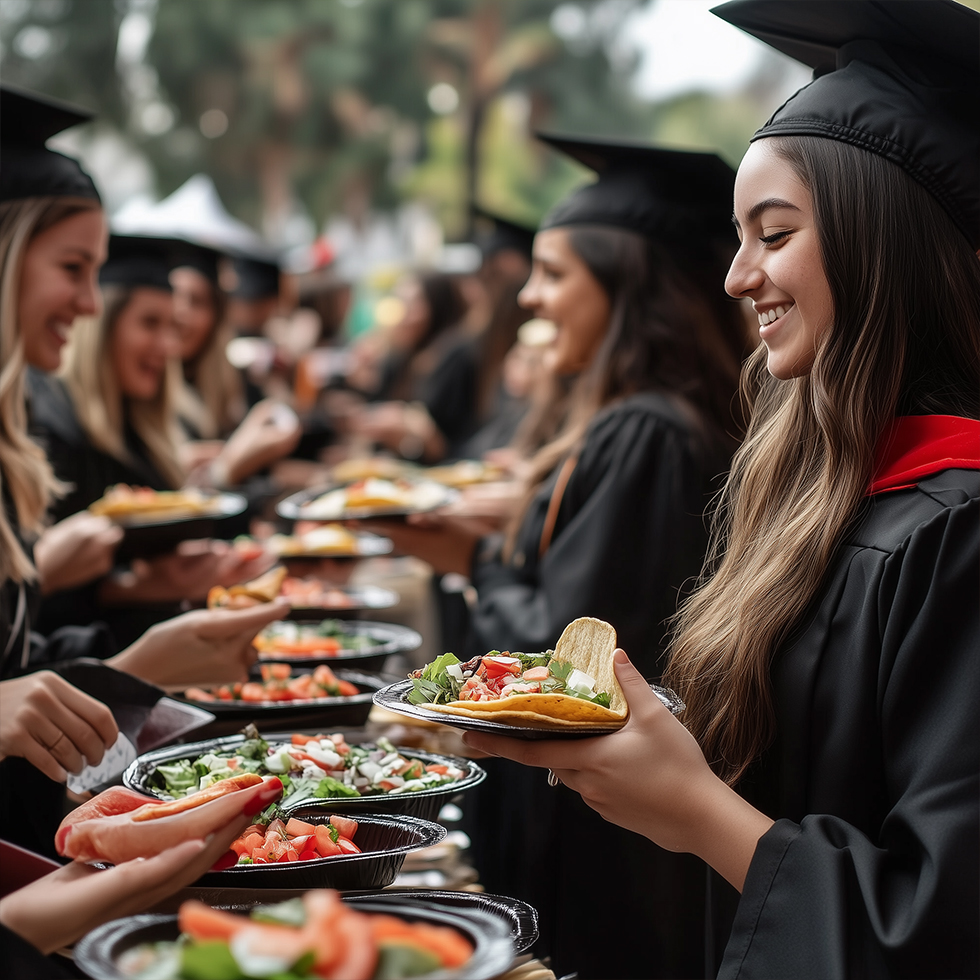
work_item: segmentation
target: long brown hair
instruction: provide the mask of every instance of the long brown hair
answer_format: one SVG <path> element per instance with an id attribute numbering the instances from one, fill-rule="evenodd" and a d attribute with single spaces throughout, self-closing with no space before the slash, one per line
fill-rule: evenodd
<path id="1" fill-rule="evenodd" d="M 586 225 L 569 227 L 569 244 L 610 298 L 610 322 L 596 357 L 575 383 L 569 397 L 569 413 L 558 435 L 534 456 L 523 502 L 511 527 L 504 554 L 509 554 L 523 517 L 545 479 L 562 459 L 579 447 L 596 412 L 611 403 L 642 391 L 660 391 L 674 398 L 701 431 L 705 445 L 730 440 L 732 449 L 741 428 L 736 395 L 741 360 L 745 353 L 745 331 L 740 309 L 723 292 L 724 271 L 734 251 L 729 243 L 710 239 L 667 245 L 631 231 L 612 227 Z"/>
<path id="2" fill-rule="evenodd" d="M 761 347 L 746 365 L 741 386 L 752 417 L 745 442 L 736 457 L 717 512 L 703 586 L 681 607 L 666 680 L 688 704 L 684 719 L 716 772 L 733 785 L 773 739 L 774 721 L 769 671 L 772 658 L 815 599 L 844 536 L 853 524 L 870 481 L 877 445 L 885 426 L 895 415 L 937 413 L 977 418 L 980 407 L 980 264 L 968 243 L 936 201 L 898 167 L 876 155 L 836 141 L 812 137 L 770 138 L 770 142 L 811 192 L 822 258 L 834 305 L 834 319 L 808 376 L 778 382 L 765 370 L 766 350 Z"/>
<path id="3" fill-rule="evenodd" d="M 5 487 L 13 502 L 15 517 L 22 532 L 38 533 L 51 497 L 64 489 L 56 479 L 43 451 L 28 437 L 24 381 L 26 368 L 23 340 L 18 319 L 21 273 L 24 253 L 35 237 L 58 223 L 84 211 L 100 209 L 100 204 L 93 199 L 44 196 L 0 203 L 0 489 Z M 10 577 L 19 582 L 36 576 L 30 559 L 19 544 L 15 529 L 11 527 L 6 508 L 0 505 L 0 583 Z"/>
<path id="4" fill-rule="evenodd" d="M 123 396 L 112 362 L 110 346 L 113 329 L 136 289 L 117 285 L 104 285 L 103 290 L 103 311 L 99 316 L 78 318 L 64 352 L 59 373 L 69 391 L 79 422 L 92 445 L 124 463 L 132 462 L 125 434 L 127 422 L 143 442 L 155 467 L 174 490 L 183 484 L 186 474 L 179 460 L 179 445 L 182 440 L 176 412 L 176 395 L 180 382 L 180 365 L 175 361 L 169 363 L 160 389 L 154 398 L 146 401 L 127 399 Z"/>

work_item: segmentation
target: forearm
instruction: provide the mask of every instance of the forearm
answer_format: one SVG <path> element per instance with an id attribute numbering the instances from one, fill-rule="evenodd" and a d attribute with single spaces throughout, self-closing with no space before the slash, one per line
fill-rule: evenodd
<path id="1" fill-rule="evenodd" d="M 690 840 L 682 849 L 696 854 L 740 892 L 760 839 L 773 826 L 774 821 L 751 805 L 723 782 L 712 775 L 694 799 L 696 818 L 692 823 Z"/>

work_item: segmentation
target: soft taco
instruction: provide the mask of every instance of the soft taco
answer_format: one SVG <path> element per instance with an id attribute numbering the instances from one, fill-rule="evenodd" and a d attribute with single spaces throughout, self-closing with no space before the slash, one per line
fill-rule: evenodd
<path id="1" fill-rule="evenodd" d="M 579 618 L 567 626 L 554 650 L 539 654 L 512 653 L 495 651 L 462 664 L 451 652 L 411 675 L 414 684 L 408 701 L 440 713 L 535 728 L 588 729 L 621 727 L 627 721 L 628 705 L 614 673 L 613 656 L 616 646 L 616 632 L 610 624 L 593 618 Z"/>

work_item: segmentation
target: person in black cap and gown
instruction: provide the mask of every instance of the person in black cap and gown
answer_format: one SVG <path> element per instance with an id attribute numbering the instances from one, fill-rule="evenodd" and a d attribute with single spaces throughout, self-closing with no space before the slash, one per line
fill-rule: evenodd
<path id="1" fill-rule="evenodd" d="M 620 653 L 616 670 L 630 705 L 630 720 L 620 733 L 574 746 L 551 742 L 525 747 L 503 739 L 467 738 L 474 746 L 554 771 L 604 816 L 672 849 L 697 853 L 716 871 L 707 973 L 722 977 L 875 978 L 976 977 L 980 971 L 980 711 L 980 419 L 980 126 L 980 14 L 954 2 L 739 0 L 716 9 L 721 17 L 815 67 L 817 78 L 785 103 L 755 135 L 739 169 L 734 198 L 742 245 L 727 276 L 728 291 L 753 302 L 763 343 L 744 375 L 753 417 L 724 496 L 709 578 L 683 609 L 666 678 L 688 705 L 679 722 L 663 709 Z"/>
<path id="2" fill-rule="evenodd" d="M 735 173 L 715 154 L 666 150 L 648 146 L 548 137 L 548 142 L 596 170 L 599 179 L 572 194 L 546 216 L 534 242 L 533 270 L 520 300 L 534 315 L 555 322 L 558 334 L 546 354 L 556 375 L 577 376 L 568 419 L 558 436 L 535 456 L 520 513 L 509 535 L 475 543 L 462 526 L 448 520 L 380 525 L 400 549 L 413 551 L 441 571 L 468 574 L 477 591 L 468 655 L 498 650 L 540 651 L 553 648 L 566 624 L 580 615 L 610 621 L 622 642 L 638 650 L 645 675 L 658 677 L 665 621 L 675 610 L 678 590 L 700 570 L 707 542 L 703 515 L 716 478 L 725 472 L 739 426 L 731 411 L 746 334 L 740 308 L 725 297 L 720 282 L 735 245 L 727 208 Z M 475 804 L 474 852 L 486 888 L 519 896 L 539 908 L 543 951 L 551 954 L 558 974 L 576 971 L 583 977 L 700 977 L 700 949 L 691 939 L 701 928 L 705 878 L 693 858 L 665 854 L 633 834 L 608 827 L 569 790 L 548 787 L 542 775 L 490 759 L 492 773 Z"/>
<path id="3" fill-rule="evenodd" d="M 4 122 L 0 140 L 0 363 L 0 675 L 0 836 L 42 852 L 51 849 L 53 831 L 62 815 L 65 772 L 77 770 L 81 757 L 96 765 L 117 734 L 109 709 L 47 670 L 78 657 L 109 657 L 116 651 L 105 627 L 59 629 L 47 639 L 32 631 L 39 600 L 38 575 L 32 561 L 31 539 L 41 530 L 48 504 L 61 490 L 42 451 L 28 436 L 25 391 L 26 366 L 56 371 L 74 319 L 95 314 L 99 303 L 96 273 L 106 254 L 106 223 L 95 186 L 75 161 L 47 149 L 44 142 L 52 135 L 89 118 L 74 109 L 1 86 L 0 109 Z M 196 674 L 240 676 L 253 655 L 250 640 L 277 612 L 270 608 L 253 617 L 218 617 L 204 611 L 179 617 L 152 631 L 111 659 L 112 666 L 158 684 L 207 683 Z M 78 542 L 71 561 L 85 570 L 99 564 L 88 552 L 108 550 L 109 561 L 117 539 L 103 542 Z"/>

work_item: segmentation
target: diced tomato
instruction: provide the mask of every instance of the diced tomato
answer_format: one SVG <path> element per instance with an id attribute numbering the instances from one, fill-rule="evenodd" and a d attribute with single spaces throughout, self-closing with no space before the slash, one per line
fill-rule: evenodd
<path id="1" fill-rule="evenodd" d="M 197 687 L 193 687 L 186 689 L 185 696 L 189 699 L 205 702 L 211 702 L 217 699 L 214 695 Z"/>
<path id="2" fill-rule="evenodd" d="M 317 666 L 312 675 L 312 680 L 319 685 L 326 687 L 333 687 L 337 682 L 337 678 L 331 669 L 325 663 Z"/>
<path id="3" fill-rule="evenodd" d="M 306 822 L 291 816 L 285 825 L 286 833 L 293 837 L 297 837 L 303 835 L 315 835 L 315 825 Z"/>
<path id="4" fill-rule="evenodd" d="M 498 657 L 489 657 L 485 656 L 482 661 L 482 664 L 485 669 L 488 679 L 498 678 L 504 675 L 519 676 L 521 673 L 520 661 L 515 658 L 502 656 Z"/>
<path id="5" fill-rule="evenodd" d="M 346 680 L 340 679 L 336 683 L 337 691 L 340 696 L 355 696 L 360 693 L 355 684 Z"/>
<path id="6" fill-rule="evenodd" d="M 309 847 L 301 852 L 299 855 L 299 861 L 316 860 L 322 857 L 315 847 Z"/>
<path id="7" fill-rule="evenodd" d="M 291 744 L 298 746 L 304 745 L 311 741 L 315 741 L 319 742 L 323 736 L 321 735 L 310 736 L 302 734 L 296 733 L 291 736 Z"/>
<path id="8" fill-rule="evenodd" d="M 244 839 L 240 837 L 234 841 L 229 845 L 230 849 L 234 851 L 240 857 L 244 855 L 250 855 L 252 849 L 246 844 Z"/>
<path id="9" fill-rule="evenodd" d="M 265 690 L 262 684 L 250 682 L 243 685 L 241 695 L 241 700 L 252 702 L 259 702 L 267 700 Z"/>
<path id="10" fill-rule="evenodd" d="M 353 854 L 354 853 L 361 853 L 361 849 L 349 839 L 341 835 L 338 839 L 337 843 L 343 853 Z"/>
<path id="11" fill-rule="evenodd" d="M 546 680 L 551 675 L 547 666 L 537 666 L 524 671 L 523 676 L 523 680 L 532 682 L 536 681 L 538 682 Z"/>
<path id="12" fill-rule="evenodd" d="M 317 849 L 322 857 L 328 857 L 342 852 L 338 844 L 332 840 L 328 826 L 320 825 L 315 828 L 316 843 Z"/>
<path id="13" fill-rule="evenodd" d="M 328 822 L 336 828 L 340 835 L 349 839 L 353 839 L 357 831 L 358 825 L 357 820 L 337 814 L 331 814 Z"/>
<path id="14" fill-rule="evenodd" d="M 437 764 L 431 764 L 425 766 L 426 773 L 427 772 L 435 773 L 441 775 L 446 775 L 448 772 L 448 766 Z"/>
<path id="15" fill-rule="evenodd" d="M 265 682 L 274 679 L 281 680 L 289 678 L 291 674 L 291 667 L 287 664 L 282 664 L 275 663 L 271 664 L 262 664 L 260 668 L 262 678 Z"/>

